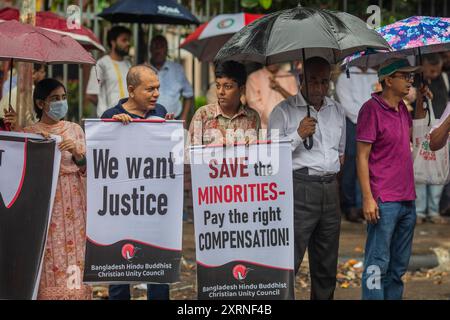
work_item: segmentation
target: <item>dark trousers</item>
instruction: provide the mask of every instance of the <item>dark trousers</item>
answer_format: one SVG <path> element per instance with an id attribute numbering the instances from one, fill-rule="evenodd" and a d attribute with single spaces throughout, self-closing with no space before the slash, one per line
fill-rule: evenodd
<path id="1" fill-rule="evenodd" d="M 445 215 L 450 215 L 450 183 L 448 183 L 444 188 L 444 190 L 443 190 L 440 202 L 440 212 L 441 212 Z"/>
<path id="2" fill-rule="evenodd" d="M 356 164 L 356 125 L 351 122 L 347 117 L 346 120 L 346 138 L 345 159 L 342 171 L 341 191 L 342 197 L 342 207 L 345 212 L 352 208 L 361 208 L 361 194 L 360 187 L 358 182 Z"/>
<path id="3" fill-rule="evenodd" d="M 169 284 L 147 284 L 147 300 L 170 300 L 169 289 Z M 130 285 L 126 284 L 122 285 L 109 285 L 109 300 L 130 300 L 131 297 L 130 292 Z"/>
<path id="4" fill-rule="evenodd" d="M 326 300 L 333 299 L 336 283 L 337 264 L 339 243 L 339 239 L 341 216 L 339 204 L 339 197 L 338 186 L 335 176 L 327 181 L 311 181 L 315 176 L 310 176 L 294 171 L 294 203 L 295 271 L 297 274 L 307 247 L 308 249 L 309 262 L 311 281 L 311 300 Z"/>

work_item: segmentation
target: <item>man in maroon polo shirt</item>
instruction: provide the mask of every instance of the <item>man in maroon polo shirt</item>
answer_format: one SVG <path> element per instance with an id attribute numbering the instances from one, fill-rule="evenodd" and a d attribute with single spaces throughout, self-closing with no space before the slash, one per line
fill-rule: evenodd
<path id="1" fill-rule="evenodd" d="M 403 292 L 403 283 L 401 278 L 406 271 L 410 259 L 413 235 L 416 220 L 415 201 L 416 196 L 414 184 L 413 163 L 410 147 L 410 140 L 412 124 L 412 119 L 402 99 L 408 94 L 414 78 L 414 73 L 420 67 L 412 67 L 406 59 L 391 59 L 384 63 L 378 71 L 379 80 L 383 89 L 380 94 L 372 94 L 372 98 L 363 105 L 359 113 L 357 127 L 357 168 L 360 181 L 363 199 L 363 213 L 368 224 L 363 277 L 362 282 L 362 299 L 401 299 Z"/>

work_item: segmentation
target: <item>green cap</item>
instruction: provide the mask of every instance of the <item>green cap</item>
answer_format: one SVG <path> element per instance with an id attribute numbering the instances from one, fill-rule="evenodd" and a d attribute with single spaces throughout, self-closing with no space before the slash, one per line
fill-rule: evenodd
<path id="1" fill-rule="evenodd" d="M 406 59 L 393 58 L 388 60 L 381 64 L 379 69 L 378 72 L 379 81 L 380 81 L 396 72 L 417 72 L 420 68 L 420 66 L 412 66 L 410 65 L 408 60 Z"/>

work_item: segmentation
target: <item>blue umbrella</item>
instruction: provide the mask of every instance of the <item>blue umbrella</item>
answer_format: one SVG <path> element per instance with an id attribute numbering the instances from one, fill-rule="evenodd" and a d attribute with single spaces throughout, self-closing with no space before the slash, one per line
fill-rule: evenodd
<path id="1" fill-rule="evenodd" d="M 99 14 L 99 16 L 114 23 L 122 22 L 127 23 L 163 24 L 185 25 L 190 24 L 199 24 L 198 19 L 186 8 L 173 0 L 119 0 L 112 6 L 103 10 L 103 12 Z"/>

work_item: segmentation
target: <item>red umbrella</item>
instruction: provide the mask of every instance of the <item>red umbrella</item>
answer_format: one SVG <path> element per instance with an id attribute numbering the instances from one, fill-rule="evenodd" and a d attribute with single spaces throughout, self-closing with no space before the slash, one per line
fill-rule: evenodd
<path id="1" fill-rule="evenodd" d="M 219 50 L 234 34 L 245 26 L 263 16 L 260 14 L 236 13 L 238 14 L 224 14 L 216 16 L 210 21 L 201 25 L 192 33 L 187 37 L 180 47 L 190 52 L 201 61 L 212 61 Z"/>
<path id="2" fill-rule="evenodd" d="M 40 28 L 18 22 L 14 20 L 0 23 L 0 44 L 0 59 L 15 59 L 21 61 L 51 64 L 63 64 L 67 63 L 76 64 L 95 64 L 95 59 L 77 42 L 72 38 L 68 36 L 62 35 Z"/>
<path id="3" fill-rule="evenodd" d="M 90 29 L 82 26 L 78 29 L 69 29 L 66 18 L 49 11 L 36 12 L 36 26 L 55 32 L 72 37 L 81 44 L 88 50 L 96 49 L 104 52 L 105 50 L 96 36 Z M 18 9 L 12 8 L 5 8 L 0 10 L 0 22 L 12 20 L 18 21 L 20 13 Z"/>
<path id="4" fill-rule="evenodd" d="M 11 69 L 12 67 L 12 60 L 37 63 L 54 64 L 89 64 L 94 65 L 96 61 L 79 43 L 69 36 L 59 34 L 37 27 L 25 24 L 14 20 L 0 23 L 0 60 L 11 60 Z M 9 96 L 11 100 L 11 77 L 10 80 L 10 92 Z M 9 75 L 12 76 L 12 69 Z"/>

